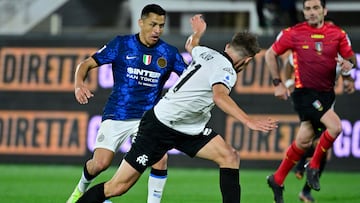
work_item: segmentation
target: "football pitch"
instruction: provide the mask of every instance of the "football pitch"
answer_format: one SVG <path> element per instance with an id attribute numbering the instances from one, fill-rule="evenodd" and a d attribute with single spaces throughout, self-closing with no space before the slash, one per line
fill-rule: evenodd
<path id="1" fill-rule="evenodd" d="M 0 164 L 0 202 L 9 203 L 65 203 L 77 183 L 82 171 L 82 166 L 28 165 L 12 165 Z M 163 197 L 162 203 L 221 203 L 220 191 L 218 184 L 218 169 L 194 169 L 170 168 L 168 178 Z M 360 173 L 346 173 L 325 171 L 321 179 L 321 192 L 313 192 L 314 197 L 318 203 L 360 203 Z M 242 191 L 242 203 L 273 203 L 271 189 L 267 186 L 265 177 L 272 172 L 268 170 L 240 170 L 240 175 Z M 148 169 L 134 187 L 127 193 L 121 197 L 112 198 L 111 201 L 115 203 L 125 202 L 136 203 L 145 203 L 147 194 L 147 178 L 149 171 Z M 300 202 L 298 199 L 298 194 L 304 184 L 304 180 L 298 181 L 291 171 L 285 183 L 284 200 L 288 203 L 293 203 Z M 109 179 L 116 170 L 116 167 L 111 167 L 100 175 L 94 182 L 97 183 Z"/>

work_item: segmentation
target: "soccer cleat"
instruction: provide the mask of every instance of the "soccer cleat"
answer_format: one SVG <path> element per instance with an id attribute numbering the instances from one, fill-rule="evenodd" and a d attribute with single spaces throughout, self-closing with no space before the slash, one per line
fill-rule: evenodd
<path id="1" fill-rule="evenodd" d="M 319 176 L 319 169 L 310 168 L 310 166 L 308 166 L 306 167 L 307 179 L 307 183 L 309 187 L 317 191 L 321 190 L 320 189 Z"/>
<path id="2" fill-rule="evenodd" d="M 315 200 L 312 196 L 310 192 L 306 192 L 302 191 L 299 193 L 299 197 L 300 201 L 304 202 L 305 203 L 314 203 L 315 201 Z"/>
<path id="3" fill-rule="evenodd" d="M 269 175 L 271 176 L 267 176 L 267 182 L 270 188 L 272 189 L 274 196 L 275 203 L 284 203 L 283 197 L 283 193 L 284 187 L 279 185 L 276 183 L 275 183 L 274 179 L 274 175 Z"/>
<path id="4" fill-rule="evenodd" d="M 83 194 L 78 188 L 78 187 L 77 185 L 73 192 L 69 198 L 66 203 L 76 203 L 76 202 Z"/>

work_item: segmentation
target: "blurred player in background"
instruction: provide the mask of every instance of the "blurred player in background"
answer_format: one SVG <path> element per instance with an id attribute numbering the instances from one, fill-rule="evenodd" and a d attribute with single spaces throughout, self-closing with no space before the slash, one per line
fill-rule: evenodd
<path id="1" fill-rule="evenodd" d="M 240 158 L 236 150 L 224 141 L 223 137 L 206 126 L 211 116 L 211 110 L 216 105 L 226 113 L 232 116 L 252 129 L 267 132 L 277 127 L 277 122 L 271 119 L 257 120 L 249 117 L 231 98 L 229 94 L 236 81 L 238 73 L 245 68 L 250 61 L 260 50 L 256 37 L 248 33 L 237 33 L 226 46 L 224 52 L 220 53 L 205 46 L 199 46 L 199 41 L 206 28 L 206 24 L 201 15 L 196 15 L 190 20 L 194 32 L 189 38 L 186 44 L 186 50 L 192 54 L 192 62 L 174 85 L 159 102 L 154 108 L 146 112 L 142 118 L 136 139 L 131 148 L 123 160 L 114 176 L 109 181 L 96 185 L 90 189 L 79 199 L 78 203 L 99 203 L 110 197 L 122 195 L 132 187 L 147 167 L 156 162 L 169 150 L 173 148 L 177 149 L 192 157 L 196 156 L 205 159 L 211 160 L 218 164 L 220 175 L 220 188 L 222 195 L 223 203 L 239 203 L 241 190 L 239 180 Z"/>
<path id="2" fill-rule="evenodd" d="M 276 203 L 283 203 L 283 184 L 289 172 L 311 146 L 315 134 L 313 125 L 321 122 L 326 128 L 320 137 L 313 156 L 306 168 L 307 183 L 313 190 L 320 191 L 319 177 L 320 163 L 328 150 L 332 147 L 333 143 L 342 131 L 341 120 L 332 108 L 335 101 L 335 94 L 334 89 L 336 73 L 336 64 L 339 63 L 344 81 L 352 81 L 350 73 L 351 69 L 356 66 L 356 59 L 349 39 L 346 33 L 342 29 L 335 25 L 324 21 L 327 11 L 325 4 L 325 0 L 303 0 L 303 12 L 306 22 L 300 23 L 292 27 L 282 30 L 275 41 L 265 54 L 266 63 L 270 70 L 275 88 L 274 95 L 280 99 L 288 99 L 288 90 L 282 82 L 280 76 L 280 71 L 277 62 L 277 56 L 285 53 L 286 51 L 291 50 L 293 55 L 295 74 L 295 90 L 291 95 L 295 110 L 298 114 L 301 121 L 299 130 L 294 141 L 288 149 L 284 158 L 275 173 L 267 177 L 268 184 L 272 189 Z M 343 59 L 336 57 L 339 53 Z"/>
<path id="3" fill-rule="evenodd" d="M 157 103 L 161 96 L 163 87 L 171 72 L 176 72 L 179 76 L 187 66 L 182 57 L 176 48 L 168 44 L 160 39 L 164 29 L 166 15 L 166 11 L 158 5 L 150 4 L 143 8 L 139 22 L 140 32 L 136 34 L 116 37 L 109 42 L 101 49 L 97 53 L 81 62 L 77 67 L 75 75 L 75 96 L 77 101 L 81 104 L 87 104 L 89 99 L 94 96 L 85 85 L 84 81 L 89 71 L 104 64 L 111 64 L 113 72 L 114 85 L 103 112 L 102 121 L 97 135 L 94 154 L 92 158 L 86 162 L 79 182 L 67 202 L 70 203 L 76 202 L 81 195 L 86 191 L 89 185 L 94 179 L 98 175 L 109 167 L 115 155 L 122 143 L 137 132 L 140 120 L 145 111 L 149 110 Z M 156 164 L 152 166 L 148 182 L 148 203 L 160 203 L 162 194 L 167 178 L 167 155 L 164 153 L 164 157 Z"/>

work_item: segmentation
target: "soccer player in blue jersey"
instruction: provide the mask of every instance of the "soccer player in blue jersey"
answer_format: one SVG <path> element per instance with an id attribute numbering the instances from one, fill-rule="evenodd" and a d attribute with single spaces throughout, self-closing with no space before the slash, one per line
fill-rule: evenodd
<path id="1" fill-rule="evenodd" d="M 86 162 L 79 182 L 67 202 L 70 203 L 76 202 L 87 189 L 89 185 L 99 174 L 110 166 L 115 154 L 123 142 L 128 138 L 136 134 L 140 120 L 144 112 L 152 108 L 159 100 L 165 83 L 172 72 L 176 72 L 179 76 L 187 66 L 177 48 L 168 44 L 159 38 L 163 32 L 165 23 L 166 11 L 158 5 L 151 4 L 144 7 L 138 22 L 140 28 L 140 32 L 136 34 L 116 37 L 110 41 L 102 48 L 93 55 L 80 63 L 77 67 L 75 75 L 75 96 L 77 101 L 81 104 L 87 104 L 89 100 L 93 95 L 89 90 L 84 83 L 87 74 L 91 69 L 96 68 L 104 64 L 111 64 L 113 73 L 114 83 L 113 89 L 104 108 L 101 124 L 96 139 L 95 150 L 91 159 Z M 167 177 L 167 154 L 157 163 L 153 165 L 150 174 L 148 184 L 148 203 L 158 203 L 161 201 L 162 193 Z"/>

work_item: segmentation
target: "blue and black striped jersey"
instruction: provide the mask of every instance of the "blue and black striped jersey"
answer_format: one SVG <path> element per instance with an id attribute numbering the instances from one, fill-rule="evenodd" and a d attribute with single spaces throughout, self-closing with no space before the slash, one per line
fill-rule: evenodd
<path id="1" fill-rule="evenodd" d="M 101 49 L 92 56 L 99 66 L 105 64 L 111 64 L 113 73 L 114 83 L 112 91 L 104 108 L 102 120 L 110 119 L 115 120 L 140 119 L 144 112 L 150 109 L 157 103 L 161 96 L 163 86 L 172 72 L 176 72 L 179 76 L 187 66 L 177 48 L 168 44 L 160 39 L 153 47 L 147 47 L 140 42 L 139 34 L 134 35 L 118 36 L 111 40 Z"/>

